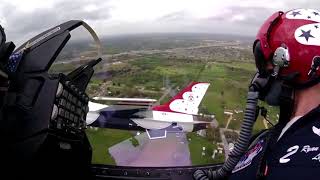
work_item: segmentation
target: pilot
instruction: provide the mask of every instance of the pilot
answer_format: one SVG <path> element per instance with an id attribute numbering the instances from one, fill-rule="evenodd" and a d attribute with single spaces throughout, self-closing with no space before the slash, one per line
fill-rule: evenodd
<path id="1" fill-rule="evenodd" d="M 269 78 L 269 85 L 260 93 L 265 96 L 263 98 L 269 105 L 280 106 L 280 117 L 278 123 L 267 131 L 264 131 L 254 138 L 248 150 L 233 170 L 229 179 L 233 180 L 248 179 L 306 179 L 310 180 L 315 179 L 320 179 L 320 83 L 320 11 L 309 9 L 295 9 L 285 13 L 281 12 L 277 12 L 267 19 L 261 27 L 256 37 L 253 47 L 253 51 L 257 68 L 260 75 Z"/>

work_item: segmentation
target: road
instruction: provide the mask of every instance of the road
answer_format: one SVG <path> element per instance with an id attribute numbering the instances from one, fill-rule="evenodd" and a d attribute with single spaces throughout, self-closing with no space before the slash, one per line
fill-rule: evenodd
<path id="1" fill-rule="evenodd" d="M 190 154 L 189 150 L 188 143 L 185 133 L 168 133 L 166 138 L 163 139 L 149 140 L 145 132 L 142 134 L 136 137 L 140 145 L 136 147 L 133 147 L 131 142 L 128 140 L 122 142 L 109 148 L 109 152 L 112 156 L 116 162 L 117 166 L 138 166 L 157 167 L 180 166 L 191 166 Z"/>
<path id="2" fill-rule="evenodd" d="M 227 141 L 224 133 L 225 129 L 224 128 L 220 128 L 219 130 L 221 139 L 224 147 L 225 159 L 229 158 L 228 157 L 229 152 L 230 150 L 229 149 L 229 145 Z"/>
<path id="3" fill-rule="evenodd" d="M 232 112 L 229 116 L 227 123 L 225 128 L 228 129 L 228 127 L 233 117 L 233 113 Z"/>

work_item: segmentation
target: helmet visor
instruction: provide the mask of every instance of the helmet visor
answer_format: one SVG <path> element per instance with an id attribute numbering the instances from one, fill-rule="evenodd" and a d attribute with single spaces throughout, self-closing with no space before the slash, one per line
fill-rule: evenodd
<path id="1" fill-rule="evenodd" d="M 3 28 L 0 26 L 0 46 L 4 45 L 4 44 L 6 40 L 6 36 Z"/>
<path id="2" fill-rule="evenodd" d="M 280 19 L 283 14 L 284 13 L 280 11 L 273 14 L 273 15 L 269 17 L 261 27 L 257 35 L 257 40 L 255 41 L 259 40 L 260 42 L 261 49 L 264 56 L 265 60 L 270 60 L 270 59 L 272 56 L 272 50 L 271 50 L 269 42 L 270 36 L 272 29 L 277 23 Z M 255 42 L 253 49 L 254 51 L 255 47 L 256 43 Z"/>

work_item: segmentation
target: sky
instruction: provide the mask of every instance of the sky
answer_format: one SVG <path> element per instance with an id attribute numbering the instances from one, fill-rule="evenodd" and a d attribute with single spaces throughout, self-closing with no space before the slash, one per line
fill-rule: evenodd
<path id="1" fill-rule="evenodd" d="M 268 16 L 279 10 L 286 11 L 297 8 L 311 8 L 320 7 L 320 0 L 284 0 L 280 1 L 270 0 L 1 0 L 0 7 L 0 23 L 5 29 L 8 40 L 13 41 L 17 44 L 21 43 L 47 29 L 71 19 L 80 19 L 86 21 L 97 33 L 101 37 L 125 34 L 175 32 L 185 32 L 208 33 L 237 34 L 247 36 L 255 36 L 259 27 Z"/>

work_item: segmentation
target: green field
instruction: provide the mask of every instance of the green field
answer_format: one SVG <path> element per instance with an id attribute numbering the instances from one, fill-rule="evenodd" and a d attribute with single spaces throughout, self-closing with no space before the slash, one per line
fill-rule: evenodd
<path id="1" fill-rule="evenodd" d="M 219 154 L 217 153 L 215 158 L 213 161 L 212 157 L 214 148 L 215 150 L 217 149 L 217 145 L 212 143 L 212 142 L 205 138 L 200 136 L 195 133 L 187 133 L 187 137 L 189 145 L 189 149 L 192 163 L 192 165 L 198 165 L 211 164 L 222 163 L 224 160 L 224 154 Z M 202 157 L 202 152 L 205 152 L 205 155 L 203 156 Z M 205 147 L 205 151 L 203 151 L 202 147 Z"/>
<path id="2" fill-rule="evenodd" d="M 97 164 L 103 164 L 116 165 L 114 160 L 108 151 L 108 148 L 122 141 L 132 137 L 132 133 L 128 131 L 119 130 L 111 129 L 96 129 L 98 130 L 91 129 L 87 129 L 87 131 L 86 132 L 93 150 L 93 152 L 92 163 Z"/>
<path id="3" fill-rule="evenodd" d="M 195 59 L 186 59 L 180 58 L 174 59 L 159 55 L 146 55 L 144 56 L 135 58 L 121 63 L 108 66 L 108 72 L 112 75 L 112 79 L 93 79 L 90 84 L 88 89 L 90 96 L 104 96 L 113 95 L 119 97 L 136 97 L 153 98 L 157 99 L 165 92 L 164 81 L 165 78 L 169 79 L 172 86 L 181 89 L 188 83 L 192 81 L 197 81 L 210 82 L 211 84 L 207 92 L 201 105 L 200 110 L 204 113 L 214 114 L 219 123 L 219 127 L 225 127 L 227 122 L 228 116 L 224 115 L 224 110 L 244 110 L 246 101 L 248 85 L 255 71 L 254 63 L 249 61 L 230 60 L 227 62 L 220 59 L 201 60 Z M 107 130 L 101 130 L 95 131 L 89 130 L 88 133 L 94 150 L 93 163 L 101 163 L 114 164 L 114 161 L 110 155 L 106 156 L 107 148 L 115 144 L 132 136 L 129 132 L 125 131 Z M 197 165 L 222 162 L 224 157 L 222 156 L 212 160 L 212 150 L 217 148 L 214 142 L 213 144 L 214 139 L 209 141 L 207 138 L 200 137 L 190 132 L 187 137 L 193 139 L 189 144 L 191 154 L 192 164 Z M 239 130 L 244 113 L 239 113 L 234 115 L 229 125 L 230 129 Z M 269 119 L 274 122 L 277 118 L 278 110 L 262 104 L 269 110 Z M 257 122 L 253 129 L 255 133 L 265 128 L 261 118 L 258 118 Z M 205 156 L 200 156 L 203 146 L 207 147 Z M 131 143 L 136 144 L 136 142 L 133 138 Z M 111 94 L 102 94 L 107 91 Z M 164 99 L 170 99 L 170 96 Z"/>

